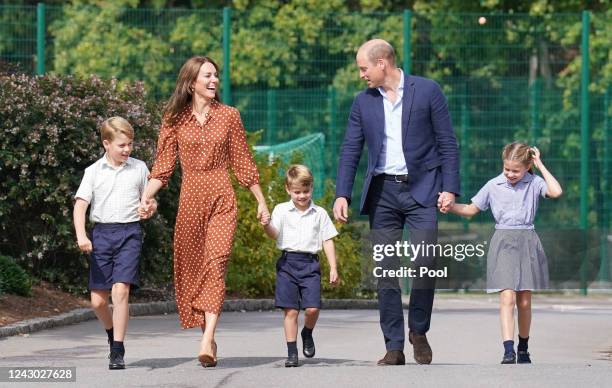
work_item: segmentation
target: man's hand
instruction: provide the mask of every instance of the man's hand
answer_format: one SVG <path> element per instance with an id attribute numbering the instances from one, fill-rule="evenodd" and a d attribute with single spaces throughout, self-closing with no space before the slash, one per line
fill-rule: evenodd
<path id="1" fill-rule="evenodd" d="M 348 222 L 348 200 L 344 197 L 338 197 L 335 201 L 333 208 L 333 213 L 335 220 L 344 223 Z"/>
<path id="2" fill-rule="evenodd" d="M 455 195 L 454 193 L 446 192 L 441 192 L 440 194 L 439 192 L 439 197 L 437 203 L 437 205 L 440 211 L 441 212 L 445 214 L 451 209 L 455 202 Z"/>

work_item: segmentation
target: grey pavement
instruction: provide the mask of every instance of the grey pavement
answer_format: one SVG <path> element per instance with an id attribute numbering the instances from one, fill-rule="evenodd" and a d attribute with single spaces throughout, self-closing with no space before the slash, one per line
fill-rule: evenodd
<path id="1" fill-rule="evenodd" d="M 378 310 L 323 310 L 314 334 L 317 348 L 316 358 L 310 359 L 299 358 L 302 366 L 298 368 L 284 368 L 286 349 L 283 335 L 281 313 L 277 311 L 223 313 L 216 337 L 219 348 L 219 364 L 217 368 L 203 369 L 196 360 L 200 337 L 199 330 L 180 330 L 176 314 L 134 317 L 130 322 L 126 342 L 127 370 L 108 371 L 106 358 L 108 351 L 104 332 L 96 320 L 29 334 L 0 339 L 0 366 L 21 367 L 48 366 L 75 366 L 77 370 L 77 383 L 0 383 L 2 387 L 76 386 L 81 387 L 357 387 L 502 387 L 572 387 L 580 385 L 587 387 L 611 386 L 612 376 L 612 298 L 535 297 L 530 347 L 533 365 L 499 365 L 502 353 L 496 297 L 490 296 L 442 296 L 436 297 L 429 339 L 434 352 L 433 365 L 416 365 L 412 359 L 411 346 L 406 344 L 407 366 L 377 367 L 374 362 L 384 354 L 384 345 L 378 322 Z"/>

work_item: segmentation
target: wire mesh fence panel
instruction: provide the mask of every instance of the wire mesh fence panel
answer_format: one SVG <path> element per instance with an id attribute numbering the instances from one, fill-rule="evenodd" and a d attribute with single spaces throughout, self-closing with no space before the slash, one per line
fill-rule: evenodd
<path id="1" fill-rule="evenodd" d="M 0 56 L 1 66 L 9 71 L 23 71 L 31 73 L 35 73 L 36 61 L 36 7 L 32 6 L 22 6 L 0 5 Z"/>
<path id="2" fill-rule="evenodd" d="M 325 140 L 320 146 L 307 148 L 304 152 L 316 152 L 318 182 L 335 178 L 339 153 L 353 97 L 365 87 L 354 62 L 357 48 L 372 37 L 384 38 L 396 48 L 397 65 L 415 75 L 435 79 L 445 92 L 460 147 L 462 195 L 458 200 L 467 203 L 483 184 L 502 171 L 501 150 L 509 142 L 522 140 L 541 149 L 543 161 L 563 185 L 564 195 L 557 201 L 542 201 L 536 223 L 539 230 L 575 231 L 574 239 L 579 241 L 580 269 L 570 264 L 555 274 L 557 280 L 575 270 L 583 283 L 586 278 L 609 280 L 610 244 L 612 199 L 610 97 L 612 74 L 610 59 L 612 38 L 607 13 L 593 14 L 591 20 L 579 13 L 531 15 L 514 13 L 416 13 L 408 12 L 368 13 L 331 13 L 324 10 L 284 7 L 275 13 L 259 8 L 244 11 L 216 9 L 145 9 L 72 5 L 45 8 L 43 43 L 37 37 L 37 7 L 2 5 L 0 9 L 0 59 L 3 67 L 14 67 L 29 73 L 36 73 L 37 55 L 43 46 L 46 72 L 55 74 L 96 75 L 105 78 L 115 77 L 120 81 L 143 81 L 152 99 L 161 103 L 169 98 L 181 66 L 192 55 L 208 55 L 220 65 L 221 73 L 223 92 L 240 111 L 247 131 L 263 130 L 260 145 L 286 144 L 309 135 L 322 134 Z M 464 230 L 492 227 L 492 216 L 482 213 L 469 221 L 442 215 L 441 221 Z M 353 214 L 359 203 L 366 163 L 365 155 L 360 161 L 353 194 Z M 587 23 L 591 42 L 584 48 L 583 24 Z M 590 67 L 586 73 L 581 72 L 582 62 L 590 55 Z M 580 86 L 589 77 L 586 98 Z M 560 261 L 570 263 L 575 256 L 567 255 Z M 598 238 L 586 234 L 585 227 Z"/>

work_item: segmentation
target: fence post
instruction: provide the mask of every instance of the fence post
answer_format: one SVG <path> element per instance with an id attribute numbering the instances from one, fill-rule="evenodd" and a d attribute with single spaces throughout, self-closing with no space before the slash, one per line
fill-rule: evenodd
<path id="1" fill-rule="evenodd" d="M 276 135 L 277 127 L 277 91 L 273 89 L 269 89 L 267 92 L 267 120 L 266 141 L 266 145 L 273 145 L 274 141 L 274 136 Z"/>
<path id="2" fill-rule="evenodd" d="M 599 281 L 603 283 L 610 283 L 610 271 L 608 255 L 608 245 L 607 236 L 609 232 L 610 212 L 610 202 L 609 197 L 611 189 L 609 178 L 610 170 L 609 166 L 610 152 L 610 143 L 612 139 L 610 139 L 610 117 L 609 113 L 610 101 L 610 86 L 608 86 L 604 95 L 603 104 L 603 150 L 602 173 L 602 181 L 601 186 L 603 194 L 601 225 L 600 252 L 600 266 Z"/>
<path id="3" fill-rule="evenodd" d="M 531 143 L 537 146 L 537 141 L 540 136 L 540 111 L 541 103 L 542 83 L 539 77 L 536 77 L 531 87 L 531 94 L 530 98 L 531 102 Z"/>
<path id="4" fill-rule="evenodd" d="M 404 10 L 403 15 L 403 56 L 404 54 L 403 63 L 403 70 L 406 75 L 411 73 L 411 29 L 412 11 L 408 10 Z"/>
<path id="5" fill-rule="evenodd" d="M 412 11 L 405 9 L 403 13 L 403 71 L 405 76 L 411 73 L 411 29 Z M 410 280 L 408 277 L 404 277 L 402 283 L 402 290 L 404 294 L 409 294 L 411 289 L 410 284 Z M 409 232 L 405 230 L 404 232 L 403 239 L 408 241 L 409 237 Z"/>
<path id="6" fill-rule="evenodd" d="M 45 35 L 46 30 L 45 15 L 45 3 L 37 3 L 37 32 L 36 36 L 37 46 L 37 50 L 36 75 L 45 75 Z"/>
<path id="7" fill-rule="evenodd" d="M 230 64 L 231 48 L 230 44 L 231 36 L 231 8 L 227 7 L 223 7 L 223 71 L 222 82 L 223 92 L 222 97 L 225 104 L 230 105 L 232 104 L 231 97 Z"/>
<path id="8" fill-rule="evenodd" d="M 463 193 L 467 193 L 467 189 L 469 178 L 468 174 L 469 158 L 469 146 L 470 142 L 469 137 L 469 118 L 468 95 L 468 84 L 465 82 L 461 99 L 461 144 L 460 148 L 461 180 L 461 189 Z M 463 228 L 464 232 L 469 231 L 469 220 L 463 216 Z"/>
<path id="9" fill-rule="evenodd" d="M 339 155 L 338 144 L 338 140 L 341 135 L 337 133 L 337 98 L 336 89 L 331 85 L 328 90 L 329 96 L 329 115 L 330 119 L 329 134 L 326 138 L 330 139 L 329 144 L 330 155 Z M 330 169 L 334 179 L 336 178 L 336 171 L 337 167 L 336 164 L 333 164 Z"/>
<path id="10" fill-rule="evenodd" d="M 581 104 L 580 102 L 581 126 L 580 191 L 580 227 L 585 248 L 580 269 L 580 277 L 582 294 L 587 295 L 587 252 L 586 248 L 588 221 L 588 196 L 589 174 L 589 142 L 590 138 L 589 117 L 590 112 L 589 107 L 589 93 L 588 89 L 590 81 L 589 64 L 590 64 L 589 51 L 589 43 L 590 15 L 589 11 L 582 11 L 582 28 L 581 51 L 582 64 L 581 73 Z"/>

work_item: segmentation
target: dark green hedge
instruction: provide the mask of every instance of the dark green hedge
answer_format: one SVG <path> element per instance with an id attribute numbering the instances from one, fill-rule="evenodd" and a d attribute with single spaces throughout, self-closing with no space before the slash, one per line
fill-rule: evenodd
<path id="1" fill-rule="evenodd" d="M 24 269 L 23 269 L 10 257 L 0 255 L 0 294 L 5 293 L 14 294 L 24 296 L 31 296 L 31 280 Z"/>

